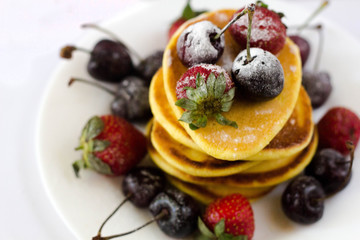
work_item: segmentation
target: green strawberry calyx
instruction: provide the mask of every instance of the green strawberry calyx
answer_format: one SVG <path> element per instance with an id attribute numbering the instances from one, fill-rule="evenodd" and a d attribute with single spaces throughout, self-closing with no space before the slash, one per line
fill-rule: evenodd
<path id="1" fill-rule="evenodd" d="M 187 3 L 184 8 L 181 16 L 182 19 L 187 20 L 191 19 L 207 11 L 204 10 L 202 11 L 194 11 L 191 6 L 190 4 L 190 0 L 188 0 Z"/>
<path id="2" fill-rule="evenodd" d="M 85 168 L 83 169 L 89 168 L 94 170 L 100 173 L 111 175 L 112 173 L 110 166 L 102 161 L 100 158 L 96 157 L 94 153 L 104 151 L 110 144 L 110 142 L 106 140 L 100 140 L 95 138 L 103 132 L 104 128 L 104 123 L 100 117 L 94 115 L 87 123 L 83 129 L 80 139 L 80 145 L 75 149 L 83 151 L 82 159 L 74 162 L 72 165 L 76 176 L 79 177 L 79 173 L 80 169 Z"/>
<path id="3" fill-rule="evenodd" d="M 198 221 L 198 228 L 200 232 L 200 233 L 196 238 L 196 240 L 246 240 L 248 239 L 247 235 L 243 235 L 233 236 L 232 234 L 226 233 L 225 232 L 225 221 L 226 220 L 222 219 L 216 224 L 214 228 L 214 232 L 208 229 L 208 228 L 199 216 Z"/>
<path id="4" fill-rule="evenodd" d="M 187 98 L 183 98 L 176 101 L 175 105 L 185 109 L 185 111 L 179 120 L 189 124 L 190 129 L 195 130 L 206 127 L 208 118 L 214 117 L 219 124 L 231 126 L 238 129 L 237 123 L 229 120 L 222 116 L 220 112 L 226 112 L 230 111 L 235 93 L 235 87 L 232 88 L 225 94 L 226 84 L 226 80 L 224 74 L 222 73 L 217 77 L 212 73 L 210 74 L 206 83 L 204 78 L 198 73 L 196 79 L 196 88 L 186 87 L 186 92 Z"/>

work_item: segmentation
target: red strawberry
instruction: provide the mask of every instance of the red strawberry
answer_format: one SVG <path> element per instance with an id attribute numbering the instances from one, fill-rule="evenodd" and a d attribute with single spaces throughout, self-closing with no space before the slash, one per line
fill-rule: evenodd
<path id="1" fill-rule="evenodd" d="M 120 175 L 126 173 L 138 163 L 146 155 L 146 139 L 142 133 L 138 131 L 135 127 L 125 120 L 113 115 L 104 115 L 99 117 L 95 116 L 88 121 L 83 130 L 80 140 L 80 145 L 77 149 L 83 150 L 83 158 L 73 163 L 73 167 L 76 175 L 78 176 L 78 173 L 81 168 L 90 168 L 100 173 L 108 175 Z"/>
<path id="2" fill-rule="evenodd" d="M 190 5 L 190 0 L 188 0 L 186 5 L 183 10 L 182 15 L 172 23 L 168 33 L 168 38 L 169 40 L 172 36 L 181 25 L 188 20 L 197 16 L 206 11 L 193 11 L 193 10 Z"/>
<path id="3" fill-rule="evenodd" d="M 350 152 L 346 146 L 346 141 L 352 141 L 356 148 L 360 135 L 360 119 L 355 113 L 348 109 L 341 107 L 337 107 L 331 109 L 322 117 L 317 126 L 319 134 L 319 148 L 332 148 L 344 154 L 348 154 Z"/>
<path id="4" fill-rule="evenodd" d="M 245 197 L 240 194 L 233 194 L 217 200 L 209 205 L 206 210 L 203 218 L 205 223 L 210 230 L 215 231 L 216 236 L 221 235 L 216 232 L 218 227 L 217 224 L 223 219 L 225 224 L 224 228 L 224 232 L 231 235 L 235 236 L 246 235 L 248 240 L 252 239 L 254 232 L 254 220 L 253 211 L 251 206 L 249 202 Z"/>
<path id="5" fill-rule="evenodd" d="M 176 92 L 178 100 L 175 104 L 180 107 L 186 110 L 179 120 L 188 123 L 191 129 L 195 130 L 201 127 L 205 127 L 207 123 L 208 117 L 215 117 L 218 123 L 224 125 L 228 125 L 237 128 L 237 124 L 234 122 L 227 119 L 221 115 L 221 112 L 227 112 L 230 110 L 235 94 L 234 84 L 226 71 L 221 66 L 206 64 L 199 64 L 188 69 L 183 75 L 177 83 Z"/>
<path id="6" fill-rule="evenodd" d="M 250 46 L 255 47 L 261 48 L 270 52 L 276 54 L 282 49 L 285 43 L 286 37 L 286 28 L 281 19 L 282 15 L 268 9 L 266 4 L 260 3 L 256 7 L 252 22 Z M 248 23 L 248 18 L 241 18 L 230 26 L 230 31 L 235 40 L 242 46 L 245 48 L 247 43 Z M 238 11 L 234 14 L 236 15 L 244 9 L 244 7 Z"/>

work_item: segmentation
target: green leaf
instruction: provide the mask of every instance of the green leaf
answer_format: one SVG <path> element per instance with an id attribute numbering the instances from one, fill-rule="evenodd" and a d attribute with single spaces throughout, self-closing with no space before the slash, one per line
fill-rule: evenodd
<path id="1" fill-rule="evenodd" d="M 228 92 L 223 95 L 221 99 L 221 103 L 228 102 L 232 100 L 233 100 L 233 99 L 235 95 L 235 88 L 233 88 L 235 87 L 231 88 Z"/>
<path id="2" fill-rule="evenodd" d="M 212 73 L 211 73 L 208 78 L 207 81 L 206 86 L 207 84 L 207 91 L 209 96 L 214 96 L 214 89 L 216 78 L 214 74 Z"/>
<path id="3" fill-rule="evenodd" d="M 201 73 L 197 73 L 196 82 L 196 88 L 198 88 L 202 85 L 205 85 L 205 79 L 199 74 Z"/>
<path id="4" fill-rule="evenodd" d="M 214 91 L 214 95 L 215 99 L 218 99 L 222 97 L 224 93 L 226 86 L 226 80 L 223 73 L 221 73 L 218 77 L 216 81 L 215 82 Z"/>
<path id="5" fill-rule="evenodd" d="M 213 233 L 210 231 L 202 220 L 201 217 L 198 217 L 198 228 L 203 235 L 211 239 L 216 237 L 215 236 L 214 233 Z"/>
<path id="6" fill-rule="evenodd" d="M 197 16 L 195 12 L 192 9 L 190 5 L 190 0 L 188 0 L 186 5 L 184 9 L 183 8 L 182 18 L 185 18 L 183 19 L 188 20 Z"/>
<path id="7" fill-rule="evenodd" d="M 190 111 L 198 109 L 197 108 L 197 104 L 193 101 L 187 98 L 183 98 L 178 100 L 175 102 L 175 105 Z"/>
<path id="8" fill-rule="evenodd" d="M 90 165 L 90 167 L 98 172 L 103 174 L 112 175 L 112 172 L 110 166 L 105 163 L 100 159 L 98 158 L 93 154 L 89 154 L 88 157 L 88 161 Z"/>
<path id="9" fill-rule="evenodd" d="M 79 179 L 79 172 L 81 168 L 85 168 L 84 163 L 84 161 L 82 160 L 77 160 L 79 161 L 75 161 L 72 165 L 74 172 L 77 178 L 78 177 Z"/>
<path id="10" fill-rule="evenodd" d="M 191 130 L 196 130 L 200 128 L 195 125 L 191 123 L 190 122 L 189 126 Z"/>
<path id="11" fill-rule="evenodd" d="M 99 140 L 95 139 L 94 141 L 93 139 L 93 146 L 92 151 L 94 152 L 98 152 L 103 151 L 111 144 L 110 141 L 104 140 Z"/>
<path id="12" fill-rule="evenodd" d="M 225 229 L 225 221 L 226 220 L 222 219 L 215 225 L 214 229 L 215 235 L 218 237 L 224 233 Z"/>
<path id="13" fill-rule="evenodd" d="M 185 111 L 182 115 L 180 119 L 177 121 L 182 121 L 186 123 L 190 123 L 189 124 L 196 120 L 199 115 L 196 112 L 192 111 Z"/>
<path id="14" fill-rule="evenodd" d="M 96 137 L 102 132 L 104 128 L 104 124 L 100 117 L 96 116 L 94 116 L 88 121 L 83 130 L 82 137 L 84 137 L 86 142 Z"/>
<path id="15" fill-rule="evenodd" d="M 222 112 L 226 112 L 230 111 L 233 101 L 228 102 L 222 103 L 221 110 Z"/>
<path id="16" fill-rule="evenodd" d="M 192 123 L 199 128 L 202 128 L 206 127 L 207 123 L 207 116 L 205 115 L 200 115 L 195 122 Z"/>
<path id="17" fill-rule="evenodd" d="M 267 9 L 268 7 L 268 5 L 261 1 L 257 1 L 256 4 L 258 6 L 263 7 Z"/>
<path id="18" fill-rule="evenodd" d="M 238 128 L 238 126 L 236 122 L 232 121 L 231 121 L 227 119 L 219 113 L 215 113 L 217 114 L 214 114 L 214 116 L 216 120 L 219 124 L 224 125 L 230 126 L 236 128 Z"/>

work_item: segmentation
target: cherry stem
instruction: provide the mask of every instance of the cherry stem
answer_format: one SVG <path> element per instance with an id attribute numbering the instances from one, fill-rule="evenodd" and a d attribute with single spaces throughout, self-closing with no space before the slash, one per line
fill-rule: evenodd
<path id="1" fill-rule="evenodd" d="M 92 28 L 97 30 L 106 34 L 116 41 L 123 44 L 123 41 L 120 40 L 118 36 L 117 36 L 113 33 L 110 31 L 99 26 L 99 25 L 88 23 L 89 24 L 84 24 L 80 26 L 83 28 Z M 126 47 L 128 53 L 133 55 L 139 60 L 137 61 L 141 61 L 143 60 L 141 56 L 133 49 L 132 49 L 127 46 Z"/>
<path id="2" fill-rule="evenodd" d="M 115 91 L 110 90 L 109 88 L 105 87 L 102 85 L 96 82 L 92 82 L 84 79 L 76 78 L 71 78 L 69 82 L 68 81 L 68 86 L 70 86 L 75 82 L 81 82 L 86 84 L 91 85 L 95 87 L 99 88 L 109 93 L 114 96 L 116 96 L 117 95 Z"/>
<path id="3" fill-rule="evenodd" d="M 315 17 L 329 4 L 329 1 L 323 1 L 323 3 L 314 11 L 302 25 L 297 28 L 299 34 L 304 28 L 306 28 L 308 25 L 313 19 Z"/>
<path id="4" fill-rule="evenodd" d="M 118 206 L 104 221 L 100 227 L 98 231 L 98 235 L 95 237 L 99 237 L 101 236 L 101 232 L 104 226 L 108 221 L 120 208 L 121 207 L 127 202 L 132 195 L 131 193 L 129 194 L 128 194 L 125 198 Z"/>
<path id="5" fill-rule="evenodd" d="M 101 235 L 99 234 L 91 239 L 95 240 L 107 240 L 111 239 L 128 235 L 137 231 L 143 228 L 160 219 L 164 217 L 169 215 L 169 213 L 167 209 L 163 209 L 159 214 L 152 218 L 152 219 L 141 226 L 133 230 L 123 233 L 109 236 L 103 237 L 99 236 Z"/>
<path id="6" fill-rule="evenodd" d="M 251 4 L 248 6 L 235 16 L 225 27 L 221 29 L 220 33 L 217 34 L 213 39 L 215 40 L 219 38 L 220 38 L 221 35 L 236 21 L 241 17 L 248 13 L 249 11 L 249 7 L 250 7 L 254 6 L 253 7 L 255 10 L 255 4 Z"/>
<path id="7" fill-rule="evenodd" d="M 324 38 L 323 29 L 321 24 L 320 24 L 316 26 L 316 30 L 317 29 L 319 34 L 319 38 L 318 49 L 315 61 L 314 70 L 316 72 L 318 70 L 322 54 L 323 50 L 324 42 Z"/>
<path id="8" fill-rule="evenodd" d="M 84 52 L 91 55 L 91 51 L 90 51 L 87 49 L 82 48 L 73 46 L 71 45 L 70 45 L 63 47 L 60 51 L 60 57 L 68 59 L 72 58 L 72 55 L 73 51 L 77 50 L 83 52 Z"/>
<path id="9" fill-rule="evenodd" d="M 250 43 L 251 37 L 252 21 L 255 10 L 255 4 L 252 4 L 247 7 L 248 9 L 248 25 L 247 42 L 247 62 L 251 62 L 252 58 L 250 52 Z"/>

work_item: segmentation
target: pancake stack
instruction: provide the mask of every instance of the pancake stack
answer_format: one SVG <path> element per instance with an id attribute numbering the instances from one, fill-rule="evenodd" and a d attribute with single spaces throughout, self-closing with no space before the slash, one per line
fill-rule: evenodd
<path id="1" fill-rule="evenodd" d="M 271 191 L 276 185 L 293 177 L 300 173 L 311 160 L 317 148 L 317 136 L 312 118 L 312 110 L 310 100 L 306 92 L 301 86 L 301 61 L 298 47 L 288 38 L 284 47 L 277 56 L 282 65 L 285 77 L 284 88 L 280 95 L 271 100 L 262 102 L 236 98 L 230 111 L 223 114 L 226 118 L 235 121 L 239 129 L 218 124 L 215 120 L 209 119 L 206 127 L 194 131 L 189 128 L 188 124 L 178 121 L 184 110 L 176 105 L 176 83 L 187 69 L 181 62 L 177 56 L 176 47 L 177 40 L 182 31 L 190 25 L 203 20 L 211 21 L 220 28 L 224 27 L 231 19 L 236 10 L 220 10 L 213 12 L 209 12 L 187 22 L 177 31 L 169 42 L 164 54 L 163 66 L 154 76 L 151 83 L 149 97 L 154 119 L 148 124 L 147 133 L 149 139 L 148 150 L 153 161 L 169 176 L 169 180 L 178 188 L 206 204 L 217 198 L 233 193 L 240 193 L 252 200 L 260 197 Z M 242 49 L 237 44 L 229 33 L 225 32 L 226 47 L 224 52 L 217 64 L 230 71 L 233 60 Z"/>

